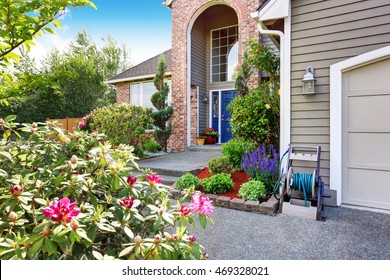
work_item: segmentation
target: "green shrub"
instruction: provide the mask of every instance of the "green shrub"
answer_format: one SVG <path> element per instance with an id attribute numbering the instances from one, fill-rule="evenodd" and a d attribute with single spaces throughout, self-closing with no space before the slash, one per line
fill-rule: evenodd
<path id="1" fill-rule="evenodd" d="M 190 173 L 186 173 L 186 174 L 180 177 L 175 183 L 177 188 L 181 190 L 187 189 L 191 187 L 193 187 L 196 189 L 198 189 L 200 184 L 200 180 L 197 177 Z"/>
<path id="2" fill-rule="evenodd" d="M 234 137 L 241 138 L 246 141 L 253 141 L 258 144 L 265 143 L 273 143 L 277 146 L 279 131 L 278 116 L 272 108 L 271 103 L 266 99 L 279 98 L 277 94 L 271 94 L 263 89 L 261 88 L 250 89 L 250 92 L 244 96 L 239 96 L 232 101 L 229 105 L 229 109 L 231 113 L 230 123 L 232 132 Z"/>
<path id="3" fill-rule="evenodd" d="M 147 137 L 142 143 L 142 147 L 144 151 L 151 152 L 151 153 L 159 151 L 162 149 L 160 144 L 155 141 L 149 137 Z"/>
<path id="4" fill-rule="evenodd" d="M 222 145 L 222 152 L 224 156 L 228 157 L 230 161 L 234 166 L 235 167 L 241 169 L 241 163 L 242 157 L 245 152 L 247 149 L 251 150 L 253 145 L 247 143 L 240 139 L 232 139 Z"/>
<path id="5" fill-rule="evenodd" d="M 113 145 L 128 144 L 134 147 L 137 156 L 141 156 L 142 152 L 140 140 L 144 136 L 145 130 L 153 121 L 151 118 L 151 109 L 146 109 L 142 107 L 125 104 L 115 104 L 95 109 L 88 116 L 88 130 L 96 130 L 106 135 L 108 139 Z"/>
<path id="6" fill-rule="evenodd" d="M 131 146 L 121 145 L 115 148 L 100 134 L 96 132 L 89 134 L 77 129 L 68 136 L 52 123 L 36 123 L 19 126 L 13 122 L 16 116 L 9 116 L 0 120 L 1 136 L 0 145 L 0 255 L 2 260 L 17 259 L 62 259 L 73 260 L 101 258 L 110 259 L 203 259 L 202 247 L 188 231 L 189 225 L 194 225 L 194 216 L 199 216 L 200 224 L 205 227 L 212 211 L 212 203 L 207 199 L 194 194 L 190 209 L 183 205 L 185 199 L 172 203 L 169 194 L 170 187 L 163 185 L 160 176 L 153 174 L 144 174 L 138 177 L 131 176 L 132 170 L 137 168 Z M 10 140 L 10 133 L 25 131 L 28 135 L 27 139 L 21 138 L 16 141 Z"/>
<path id="7" fill-rule="evenodd" d="M 250 200 L 257 201 L 261 198 L 265 199 L 266 195 L 266 187 L 264 183 L 260 181 L 256 181 L 252 180 L 254 181 L 250 181 L 243 184 L 242 185 L 238 193 L 238 196 L 242 197 L 242 199 L 246 200 Z"/>
<path id="8" fill-rule="evenodd" d="M 215 194 L 221 194 L 225 193 L 233 188 L 233 181 L 230 175 L 231 174 L 222 173 L 220 174 L 216 174 L 210 177 L 211 178 L 206 178 L 201 181 L 201 185 L 202 185 L 205 192 Z"/>
<path id="9" fill-rule="evenodd" d="M 211 159 L 211 160 L 209 163 L 209 170 L 211 175 L 222 173 L 226 173 L 230 174 L 234 172 L 235 170 L 234 166 L 233 165 L 230 161 L 228 157 L 225 156 L 221 156 L 221 157 Z"/>

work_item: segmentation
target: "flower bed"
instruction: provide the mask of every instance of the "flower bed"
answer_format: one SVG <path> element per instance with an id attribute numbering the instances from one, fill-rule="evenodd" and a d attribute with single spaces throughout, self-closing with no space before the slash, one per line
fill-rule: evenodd
<path id="1" fill-rule="evenodd" d="M 248 181 L 248 176 L 242 171 L 236 171 L 231 175 L 234 183 L 233 188 L 224 194 L 219 195 L 221 196 L 225 196 L 231 198 L 240 198 L 237 194 L 242 184 Z M 209 171 L 207 167 L 200 172 L 196 175 L 198 179 L 202 179 L 207 178 L 211 176 Z M 200 191 L 204 192 L 202 187 L 200 187 Z"/>

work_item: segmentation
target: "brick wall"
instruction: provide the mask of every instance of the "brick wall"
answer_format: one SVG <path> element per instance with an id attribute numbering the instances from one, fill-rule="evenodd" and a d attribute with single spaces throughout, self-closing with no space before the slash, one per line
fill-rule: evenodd
<path id="1" fill-rule="evenodd" d="M 172 98 L 174 110 L 173 119 L 173 134 L 170 139 L 171 148 L 176 152 L 180 152 L 185 150 L 187 146 L 187 39 L 187 35 L 189 24 L 194 18 L 196 12 L 207 4 L 213 4 L 217 5 L 224 4 L 229 6 L 234 9 L 238 17 L 239 33 L 239 62 L 242 58 L 243 45 L 249 40 L 251 36 L 259 36 L 256 27 L 256 22 L 251 18 L 250 13 L 256 11 L 262 1 L 260 0 L 216 0 L 212 1 L 208 0 L 175 0 L 172 4 L 172 85 L 173 91 Z"/>
<path id="2" fill-rule="evenodd" d="M 128 82 L 121 82 L 123 83 L 119 83 L 115 84 L 116 90 L 117 91 L 116 96 L 117 102 L 118 104 L 123 103 L 129 103 L 130 89 L 130 83 Z"/>

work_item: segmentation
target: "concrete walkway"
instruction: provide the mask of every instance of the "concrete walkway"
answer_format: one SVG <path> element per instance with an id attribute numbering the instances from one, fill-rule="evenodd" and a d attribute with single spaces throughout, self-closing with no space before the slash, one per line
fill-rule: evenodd
<path id="1" fill-rule="evenodd" d="M 162 156 L 136 161 L 141 169 L 149 168 L 158 174 L 162 176 L 164 180 L 164 184 L 170 185 L 179 177 L 188 172 L 195 173 L 208 166 L 208 162 L 212 159 L 222 155 L 220 145 L 207 145 L 203 146 L 198 146 L 190 147 L 187 151 L 180 153 L 170 153 Z"/>
<path id="2" fill-rule="evenodd" d="M 279 214 L 275 216 L 269 216 L 216 207 L 212 217 L 215 224 L 208 224 L 205 230 L 198 224 L 190 231 L 205 248 L 211 259 L 225 260 L 299 260 L 303 259 L 314 260 L 355 260 L 359 259 L 368 260 L 375 259 L 390 260 L 390 215 L 386 214 L 346 208 L 333 208 L 327 207 L 325 211 L 326 221 L 322 222 Z"/>

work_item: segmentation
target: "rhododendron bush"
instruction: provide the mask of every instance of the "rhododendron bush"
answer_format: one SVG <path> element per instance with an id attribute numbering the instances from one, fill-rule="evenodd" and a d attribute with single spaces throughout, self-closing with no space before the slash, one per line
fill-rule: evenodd
<path id="1" fill-rule="evenodd" d="M 193 188 L 188 191 L 180 201 L 173 201 L 169 194 L 170 187 L 163 185 L 161 177 L 155 174 L 146 174 L 136 177 L 131 173 L 138 168 L 130 146 L 120 145 L 114 148 L 101 134 L 95 133 L 89 134 L 78 129 L 67 135 L 53 123 L 13 124 L 14 115 L 0 120 L 0 132 L 2 136 L 0 143 L 0 259 L 7 259 L 200 259 L 207 258 L 203 248 L 189 232 L 190 226 L 194 226 L 194 216 L 199 218 L 201 226 L 205 227 L 213 210 L 213 205 L 209 199 L 194 193 L 190 204 L 184 204 L 185 197 L 192 194 Z M 19 137 L 21 131 L 26 138 Z"/>

